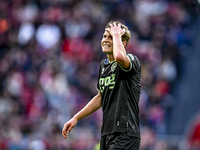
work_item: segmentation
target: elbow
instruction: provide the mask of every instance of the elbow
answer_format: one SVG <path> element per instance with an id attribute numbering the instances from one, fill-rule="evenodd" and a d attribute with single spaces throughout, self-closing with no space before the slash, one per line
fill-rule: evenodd
<path id="1" fill-rule="evenodd" d="M 119 53 L 115 55 L 115 60 L 117 63 L 121 63 L 124 62 L 125 58 L 121 53 Z"/>
<path id="2" fill-rule="evenodd" d="M 129 68 L 130 64 L 130 62 L 128 58 L 128 56 L 124 55 L 126 56 L 123 55 L 119 55 L 115 57 L 115 61 L 122 67 L 126 69 Z"/>

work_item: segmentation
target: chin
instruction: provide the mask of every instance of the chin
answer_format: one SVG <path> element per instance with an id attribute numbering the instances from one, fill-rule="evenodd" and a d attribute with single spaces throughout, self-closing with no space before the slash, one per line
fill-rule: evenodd
<path id="1" fill-rule="evenodd" d="M 103 53 L 110 54 L 110 52 L 108 51 L 103 51 Z"/>
<path id="2" fill-rule="evenodd" d="M 113 53 L 112 52 L 112 50 L 108 49 L 103 49 L 102 51 L 107 54 Z"/>

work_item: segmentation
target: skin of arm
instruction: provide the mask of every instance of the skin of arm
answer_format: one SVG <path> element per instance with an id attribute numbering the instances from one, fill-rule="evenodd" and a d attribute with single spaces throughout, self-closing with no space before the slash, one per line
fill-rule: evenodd
<path id="1" fill-rule="evenodd" d="M 110 24 L 110 28 L 107 28 L 106 31 L 108 31 L 111 35 L 113 39 L 113 56 L 115 60 L 118 64 L 124 68 L 128 68 L 130 64 L 130 61 L 127 55 L 126 54 L 125 46 L 127 42 L 126 41 L 122 41 L 122 36 L 125 32 L 125 29 L 124 28 L 122 29 L 120 24 L 116 24 L 116 22 L 112 23 L 114 24 Z"/>
<path id="2" fill-rule="evenodd" d="M 100 108 L 101 108 L 101 95 L 99 91 L 98 94 L 92 98 L 90 102 L 88 102 L 88 104 L 76 114 L 75 114 L 73 118 L 71 118 L 68 122 L 67 121 L 64 125 L 62 132 L 63 137 L 66 138 L 67 138 L 68 134 L 71 130 L 74 126 L 75 127 L 78 121 L 83 118 L 94 112 Z"/>

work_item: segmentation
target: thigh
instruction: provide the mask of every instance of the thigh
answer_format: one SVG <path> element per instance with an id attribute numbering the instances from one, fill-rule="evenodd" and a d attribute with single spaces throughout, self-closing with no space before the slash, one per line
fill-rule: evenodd
<path id="1" fill-rule="evenodd" d="M 135 137 L 127 135 L 126 132 L 124 133 L 116 133 L 108 135 L 107 135 L 103 137 L 101 142 L 102 142 L 101 150 L 139 150 L 140 144 L 140 138 Z"/>
<path id="2" fill-rule="evenodd" d="M 121 134 L 123 133 L 115 133 L 113 134 L 108 134 L 101 137 L 100 148 L 100 150 L 108 150 L 113 141 Z"/>

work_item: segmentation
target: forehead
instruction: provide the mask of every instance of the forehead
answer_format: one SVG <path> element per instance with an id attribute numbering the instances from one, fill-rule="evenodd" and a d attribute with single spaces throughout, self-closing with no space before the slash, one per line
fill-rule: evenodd
<path id="1" fill-rule="evenodd" d="M 103 34 L 104 35 L 110 35 L 110 33 L 109 32 L 105 30 Z"/>

